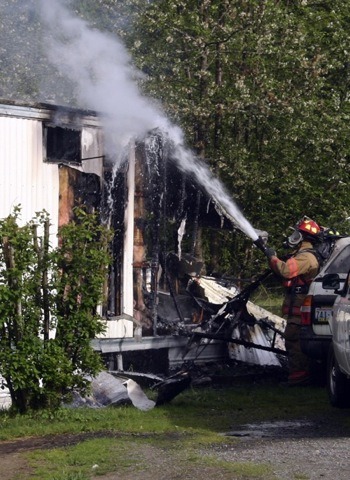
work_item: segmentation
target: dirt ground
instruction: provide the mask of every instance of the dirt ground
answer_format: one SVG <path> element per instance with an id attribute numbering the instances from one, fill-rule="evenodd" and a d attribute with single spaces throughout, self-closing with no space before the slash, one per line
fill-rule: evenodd
<path id="1" fill-rule="evenodd" d="M 232 431 L 224 433 L 228 438 L 232 436 L 239 440 L 234 444 L 230 443 L 203 449 L 202 454 L 203 458 L 208 455 L 227 462 L 251 462 L 255 464 L 269 465 L 274 475 L 267 474 L 266 479 L 274 478 L 284 480 L 309 479 L 348 480 L 350 469 L 350 431 L 341 424 L 341 417 L 336 415 L 325 418 L 305 418 L 291 422 L 274 422 L 257 424 L 239 425 Z M 203 478 L 229 480 L 237 478 L 227 471 L 210 466 L 182 462 L 180 450 L 167 452 L 151 443 L 146 445 L 135 444 L 135 455 L 140 462 L 124 473 L 117 472 L 95 477 L 101 480 L 190 480 Z M 107 437 L 106 433 L 96 434 L 87 433 L 78 435 L 51 436 L 0 442 L 0 480 L 30 479 L 30 471 L 23 453 L 32 450 L 72 445 L 97 436 Z M 114 439 L 119 437 L 115 434 L 110 434 Z"/>

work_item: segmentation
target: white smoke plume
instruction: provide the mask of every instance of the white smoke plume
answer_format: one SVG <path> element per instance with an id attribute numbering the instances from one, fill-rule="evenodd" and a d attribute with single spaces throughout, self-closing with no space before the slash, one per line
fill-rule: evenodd
<path id="1" fill-rule="evenodd" d="M 231 216 L 239 228 L 254 240 L 258 237 L 255 230 L 243 216 L 221 184 L 211 173 L 204 164 L 200 164 L 189 150 L 184 147 L 183 135 L 180 129 L 169 122 L 159 105 L 142 95 L 137 86 L 137 81 L 142 74 L 132 65 L 131 58 L 123 45 L 116 37 L 91 28 L 87 23 L 70 12 L 64 0 L 39 0 L 41 18 L 46 26 L 48 33 L 47 53 L 50 60 L 59 71 L 77 85 L 77 96 L 80 107 L 95 110 L 102 115 L 107 146 L 111 156 L 134 137 L 144 137 L 148 131 L 157 128 L 167 134 L 174 147 L 175 159 L 182 170 L 194 176 L 207 192 L 219 202 Z"/>
<path id="2" fill-rule="evenodd" d="M 164 123 L 164 116 L 161 112 L 160 108 L 142 95 L 137 87 L 137 81 L 140 77 L 141 73 L 132 65 L 131 60 L 123 44 L 115 37 L 95 29 L 91 29 L 85 21 L 73 15 L 65 6 L 63 1 L 53 0 L 40 0 L 40 13 L 43 21 L 46 25 L 49 33 L 48 37 L 47 52 L 49 59 L 62 74 L 70 78 L 78 87 L 76 93 L 79 105 L 83 108 L 93 109 L 102 115 L 108 147 L 113 152 L 120 145 L 129 141 L 131 137 L 144 135 L 147 131 Z"/>

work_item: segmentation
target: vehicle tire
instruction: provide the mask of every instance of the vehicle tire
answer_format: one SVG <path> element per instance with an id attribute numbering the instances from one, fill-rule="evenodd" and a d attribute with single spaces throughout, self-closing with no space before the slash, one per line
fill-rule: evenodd
<path id="1" fill-rule="evenodd" d="M 348 378 L 340 371 L 338 363 L 335 356 L 333 347 L 331 344 L 329 351 L 327 365 L 327 389 L 330 402 L 332 406 L 340 408 L 346 408 L 350 407 L 350 382 Z"/>

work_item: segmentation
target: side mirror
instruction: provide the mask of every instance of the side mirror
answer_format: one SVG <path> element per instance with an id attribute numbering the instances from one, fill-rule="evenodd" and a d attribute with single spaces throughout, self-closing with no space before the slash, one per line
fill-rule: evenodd
<path id="1" fill-rule="evenodd" d="M 338 274 L 334 273 L 330 274 L 328 274 L 323 277 L 322 282 L 322 286 L 324 289 L 339 290 L 340 288 L 340 278 Z"/>

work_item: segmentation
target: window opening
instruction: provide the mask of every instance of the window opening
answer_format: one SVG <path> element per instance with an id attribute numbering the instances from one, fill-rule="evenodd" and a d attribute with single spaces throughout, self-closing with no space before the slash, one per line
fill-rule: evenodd
<path id="1" fill-rule="evenodd" d="M 81 130 L 60 127 L 56 126 L 55 127 L 45 126 L 46 150 L 46 161 L 54 163 L 77 164 L 81 165 Z"/>

